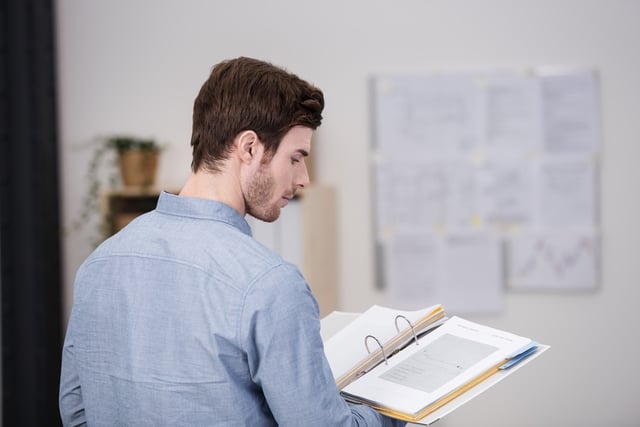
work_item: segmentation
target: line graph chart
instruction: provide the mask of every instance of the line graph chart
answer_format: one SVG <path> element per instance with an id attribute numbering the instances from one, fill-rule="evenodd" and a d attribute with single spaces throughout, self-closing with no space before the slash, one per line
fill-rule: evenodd
<path id="1" fill-rule="evenodd" d="M 543 288 L 557 290 L 592 289 L 596 286 L 598 281 L 600 244 L 598 236 L 594 233 L 549 232 L 544 234 L 540 233 L 520 234 L 509 237 L 507 244 L 507 273 L 509 286 L 514 289 L 539 289 Z"/>

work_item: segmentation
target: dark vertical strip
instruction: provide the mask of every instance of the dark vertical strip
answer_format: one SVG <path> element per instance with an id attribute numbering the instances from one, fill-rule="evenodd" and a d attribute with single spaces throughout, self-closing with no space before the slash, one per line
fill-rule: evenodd
<path id="1" fill-rule="evenodd" d="M 53 8 L 53 0 L 0 0 L 0 141 L 2 145 L 0 156 L 0 217 L 2 309 L 2 425 L 41 426 L 60 425 L 57 404 L 61 340 L 61 269 L 59 217 L 55 75 L 55 58 Z"/>

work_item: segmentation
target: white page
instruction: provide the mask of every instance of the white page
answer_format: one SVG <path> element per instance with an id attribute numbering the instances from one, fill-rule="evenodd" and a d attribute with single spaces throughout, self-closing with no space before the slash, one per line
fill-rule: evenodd
<path id="1" fill-rule="evenodd" d="M 475 149 L 478 143 L 480 89 L 474 77 L 468 74 L 451 74 L 444 74 L 393 76 L 378 77 L 374 80 L 375 126 L 377 148 L 386 157 L 410 152 L 413 157 L 425 158 L 427 156 L 452 156 L 457 157 L 468 151 Z"/>
<path id="2" fill-rule="evenodd" d="M 530 223 L 535 204 L 534 187 L 534 165 L 526 158 L 509 158 L 496 156 L 481 167 L 478 176 L 478 185 L 480 189 L 481 208 L 482 216 L 486 222 L 496 225 L 513 224 L 525 225 Z"/>
<path id="3" fill-rule="evenodd" d="M 445 204 L 445 222 L 447 227 L 460 228 L 465 228 L 476 227 L 482 224 L 482 220 L 477 168 L 469 162 L 460 161 L 446 163 L 442 168 L 446 171 L 444 184 L 445 188 L 444 194 Z"/>
<path id="4" fill-rule="evenodd" d="M 433 162 L 424 163 L 410 162 L 389 162 L 382 163 L 376 170 L 376 189 L 377 221 L 379 230 L 390 227 L 429 229 L 442 225 L 445 220 L 445 172 L 442 164 Z"/>
<path id="5" fill-rule="evenodd" d="M 587 154 L 596 152 L 599 148 L 599 119 L 597 85 L 597 79 L 594 72 L 585 70 L 586 71 L 570 71 L 545 74 L 541 75 L 542 99 L 544 118 L 544 146 L 547 153 L 552 155 L 573 154 Z"/>
<path id="6" fill-rule="evenodd" d="M 596 287 L 599 279 L 599 239 L 596 233 L 592 231 L 570 231 L 518 233 L 509 237 L 507 257 L 508 284 L 512 289 L 525 290 L 579 290 L 592 289 Z"/>
<path id="7" fill-rule="evenodd" d="M 595 163 L 591 157 L 547 159 L 542 161 L 538 170 L 536 186 L 538 201 L 538 226 L 555 228 L 560 227 L 593 226 L 596 222 Z"/>
<path id="8" fill-rule="evenodd" d="M 502 247 L 497 233 L 490 231 L 467 230 L 444 233 L 396 233 L 389 239 L 385 259 L 387 298 L 390 305 L 411 309 L 424 306 L 438 301 L 452 313 L 461 314 L 486 314 L 501 311 L 503 304 Z"/>
<path id="9" fill-rule="evenodd" d="M 503 276 L 502 249 L 500 240 L 496 232 L 489 231 L 482 232 L 460 232 L 447 234 L 444 240 L 444 282 L 438 299 L 450 313 L 463 314 L 483 314 L 498 313 L 503 307 Z"/>
<path id="10" fill-rule="evenodd" d="M 539 151 L 541 147 L 542 135 L 541 93 L 539 79 L 523 74 L 500 74 L 496 74 L 489 76 L 483 92 L 484 105 L 483 124 L 483 144 L 488 156 L 499 155 L 514 155 L 518 157 Z"/>
<path id="11" fill-rule="evenodd" d="M 362 397 L 373 402 L 379 402 L 390 408 L 408 413 L 416 413 L 425 407 L 435 402 L 450 392 L 464 385 L 531 343 L 530 339 L 467 321 L 454 316 L 442 326 L 420 340 L 420 345 L 411 345 L 390 359 L 388 364 L 379 366 L 343 389 L 346 393 Z"/>
<path id="12" fill-rule="evenodd" d="M 398 232 L 392 235 L 386 243 L 384 256 L 386 277 L 387 297 L 390 305 L 410 309 L 426 306 L 440 300 L 440 288 L 443 282 L 442 275 L 443 256 L 442 247 L 442 236 L 436 233 L 418 232 L 410 232 L 402 233 Z"/>
<path id="13" fill-rule="evenodd" d="M 324 343 L 324 349 L 332 371 L 336 379 L 342 376 L 369 355 L 365 343 L 366 335 L 373 335 L 383 345 L 398 334 L 395 324 L 395 317 L 400 314 L 406 317 L 412 324 L 437 308 L 435 305 L 421 310 L 409 311 L 400 310 L 374 305 L 351 322 L 343 329 L 336 333 Z M 378 350 L 377 344 L 373 341 L 369 343 L 369 348 L 373 351 Z M 408 327 L 407 322 L 398 324 L 401 331 Z"/>

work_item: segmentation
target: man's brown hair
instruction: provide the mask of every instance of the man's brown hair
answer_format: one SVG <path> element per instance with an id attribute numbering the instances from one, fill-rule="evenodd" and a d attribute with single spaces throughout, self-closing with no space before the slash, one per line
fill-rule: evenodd
<path id="1" fill-rule="evenodd" d="M 194 103 L 192 136 L 191 143 L 193 149 L 192 170 L 196 171 L 202 167 L 211 171 L 219 171 L 220 162 L 228 157 L 234 138 L 242 131 L 253 130 L 264 145 L 266 154 L 274 155 L 284 135 L 293 127 L 299 125 L 315 129 L 321 124 L 324 98 L 321 90 L 288 71 L 263 61 L 244 57 L 224 61 L 214 66 L 209 77 L 202 87 Z"/>

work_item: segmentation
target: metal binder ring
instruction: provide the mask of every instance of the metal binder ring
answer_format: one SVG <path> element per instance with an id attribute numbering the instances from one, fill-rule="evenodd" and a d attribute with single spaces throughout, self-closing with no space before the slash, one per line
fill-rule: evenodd
<path id="1" fill-rule="evenodd" d="M 401 318 L 405 320 L 409 325 L 411 329 L 416 345 L 420 345 L 419 344 L 416 333 L 414 327 L 410 321 L 403 315 L 397 315 L 395 318 L 395 325 L 397 332 L 400 332 L 400 329 L 398 325 L 398 319 Z"/>
<path id="2" fill-rule="evenodd" d="M 368 346 L 368 339 L 371 338 L 375 340 L 379 346 L 383 357 L 385 361 L 385 364 L 388 364 L 388 361 L 384 351 L 384 348 L 376 337 L 372 335 L 367 335 L 364 340 L 365 342 L 365 346 L 369 354 L 371 353 L 371 352 Z"/>

